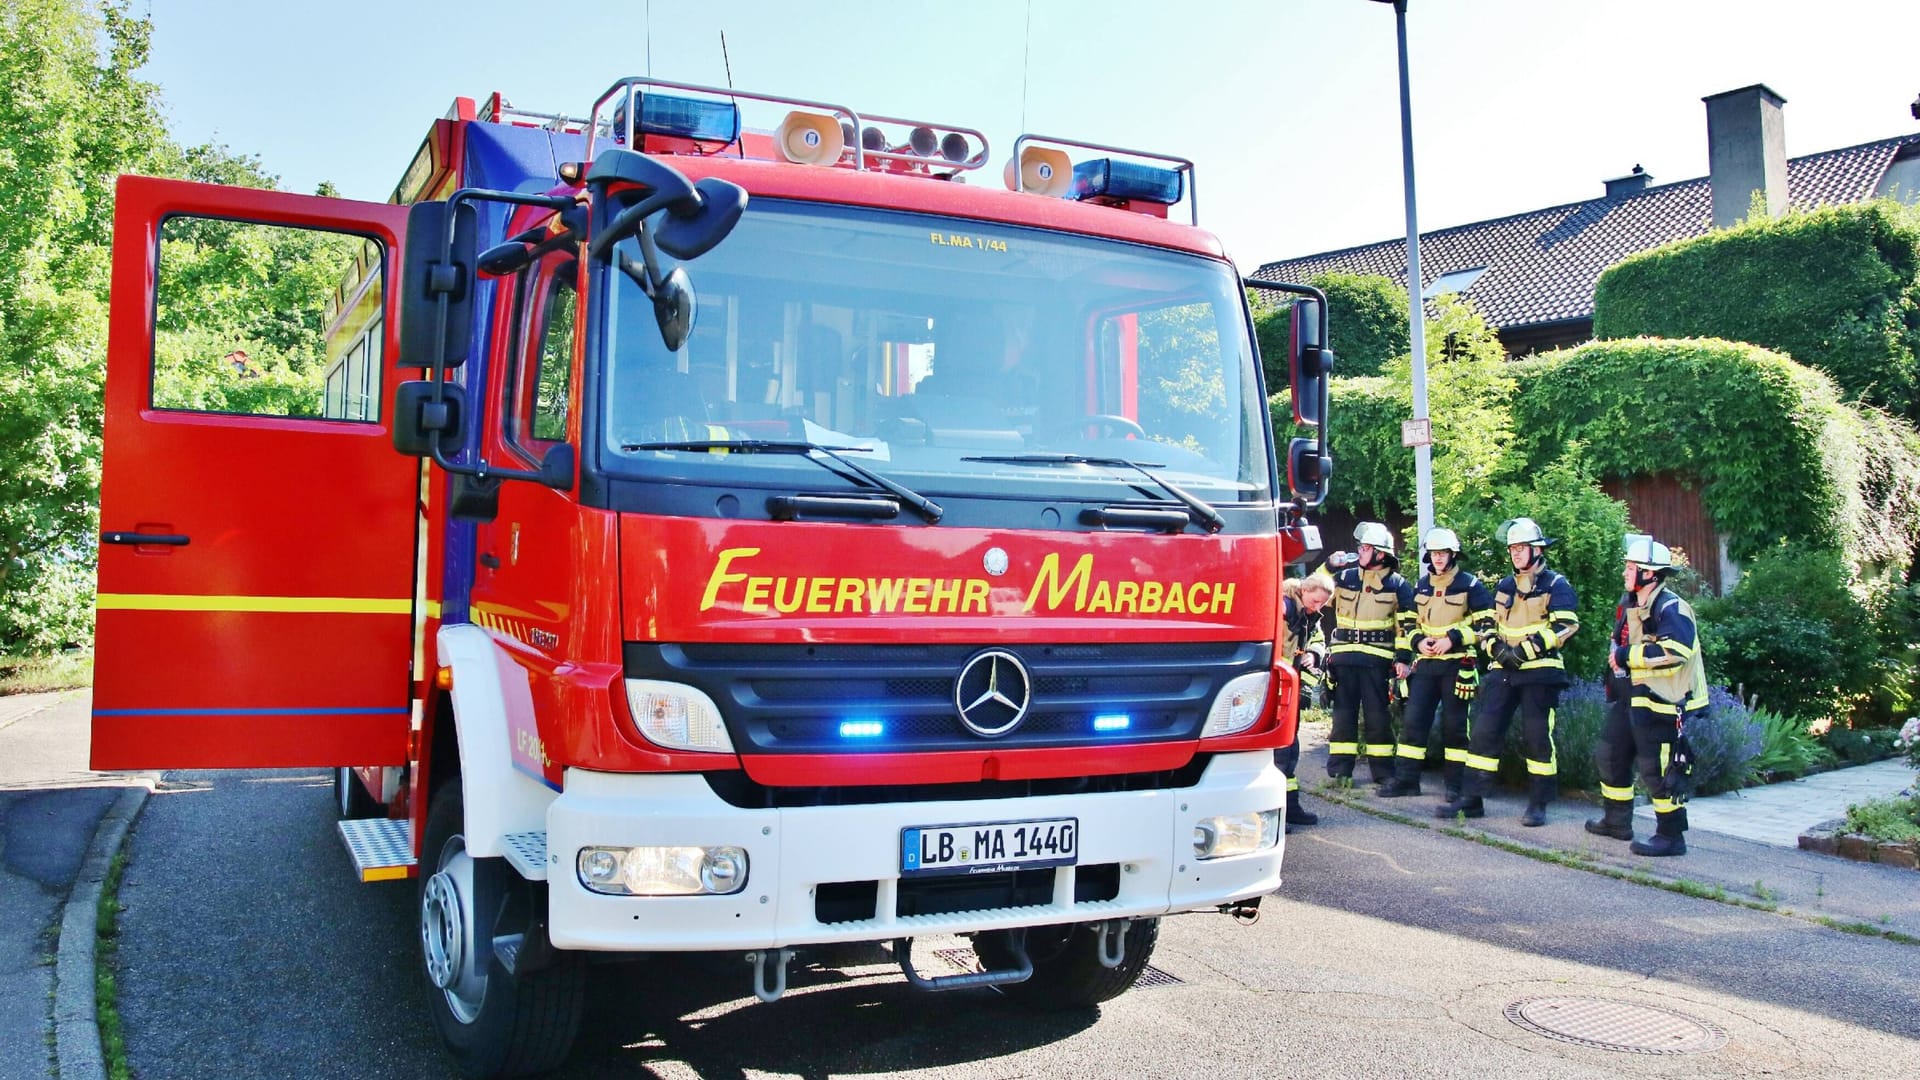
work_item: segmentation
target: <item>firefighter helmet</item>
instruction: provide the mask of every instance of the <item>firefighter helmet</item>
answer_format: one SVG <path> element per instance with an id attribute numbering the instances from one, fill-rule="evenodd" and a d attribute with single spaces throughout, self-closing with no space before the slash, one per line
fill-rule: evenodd
<path id="1" fill-rule="evenodd" d="M 1429 531 L 1423 543 L 1423 549 L 1430 552 L 1438 550 L 1451 551 L 1457 555 L 1462 550 L 1461 545 L 1456 533 L 1450 529 L 1442 527 L 1438 527 Z"/>
<path id="2" fill-rule="evenodd" d="M 1540 527 L 1530 518 L 1522 517 L 1513 519 L 1506 523 L 1505 534 L 1505 543 L 1510 546 L 1514 544 L 1528 544 L 1545 547 L 1555 542 L 1546 537 Z"/>
<path id="3" fill-rule="evenodd" d="M 1354 537 L 1356 543 L 1369 545 L 1391 556 L 1394 551 L 1392 532 L 1383 524 L 1378 522 L 1362 522 L 1355 528 Z"/>
<path id="4" fill-rule="evenodd" d="M 1669 548 L 1645 534 L 1630 534 L 1625 538 L 1624 561 L 1635 564 L 1649 570 L 1671 569 L 1674 565 Z"/>

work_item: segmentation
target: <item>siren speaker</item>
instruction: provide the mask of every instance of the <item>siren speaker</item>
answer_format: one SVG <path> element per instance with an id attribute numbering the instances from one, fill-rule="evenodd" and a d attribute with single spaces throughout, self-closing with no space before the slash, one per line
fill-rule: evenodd
<path id="1" fill-rule="evenodd" d="M 832 117 L 796 111 L 788 113 L 777 129 L 775 141 L 780 151 L 787 160 L 798 163 L 830 166 L 839 160 L 844 149 L 844 135 L 842 125 Z"/>
<path id="2" fill-rule="evenodd" d="M 861 135 L 861 142 L 864 150 L 884 152 L 888 150 L 888 146 L 885 135 L 878 127 L 868 126 L 863 129 Z"/>
<path id="3" fill-rule="evenodd" d="M 1071 187 L 1072 163 L 1064 151 L 1055 148 L 1030 146 L 1024 149 L 1017 164 L 1010 158 L 1004 170 L 1004 182 L 1010 190 L 1030 192 L 1050 196 L 1064 196 Z"/>
<path id="4" fill-rule="evenodd" d="M 922 157 L 931 156 L 938 147 L 938 141 L 932 129 L 924 126 L 917 126 L 911 129 L 909 136 L 909 144 L 914 154 Z"/>
<path id="5" fill-rule="evenodd" d="M 940 140 L 939 149 L 942 157 L 950 162 L 957 163 L 965 161 L 971 154 L 971 147 L 966 137 L 958 133 L 949 133 Z"/>

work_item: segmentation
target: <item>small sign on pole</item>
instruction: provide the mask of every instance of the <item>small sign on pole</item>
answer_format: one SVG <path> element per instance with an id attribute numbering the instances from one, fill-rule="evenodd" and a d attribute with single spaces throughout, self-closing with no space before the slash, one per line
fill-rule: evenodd
<path id="1" fill-rule="evenodd" d="M 1402 446 L 1406 448 L 1429 446 L 1433 444 L 1430 419 L 1420 418 L 1411 420 L 1403 421 L 1401 430 Z"/>

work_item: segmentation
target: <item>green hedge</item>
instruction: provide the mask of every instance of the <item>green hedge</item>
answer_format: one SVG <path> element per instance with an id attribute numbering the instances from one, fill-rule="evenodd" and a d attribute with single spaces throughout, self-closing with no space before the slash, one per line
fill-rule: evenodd
<path id="1" fill-rule="evenodd" d="M 1911 427 L 1877 411 L 1843 405 L 1830 378 L 1760 347 L 1719 340 L 1640 340 L 1596 342 L 1513 364 L 1519 383 L 1515 421 L 1529 462 L 1551 461 L 1561 447 L 1576 441 L 1599 475 L 1621 477 L 1675 471 L 1698 478 L 1705 506 L 1736 560 L 1747 560 L 1784 540 L 1844 554 L 1857 563 L 1906 562 L 1920 537 L 1920 446 Z"/>
<path id="2" fill-rule="evenodd" d="M 1311 278 L 1308 283 L 1328 294 L 1329 338 L 1337 358 L 1336 375 L 1365 377 L 1380 374 L 1387 361 L 1409 353 L 1409 325 L 1406 290 L 1385 276 L 1330 271 Z M 1269 390 L 1277 393 L 1288 385 L 1285 361 L 1288 345 L 1290 300 L 1263 290 L 1250 290 L 1257 340 Z"/>
<path id="3" fill-rule="evenodd" d="M 1881 405 L 1909 418 L 1920 418 L 1920 380 L 1915 357 L 1920 353 L 1920 211 L 1885 200 L 1757 220 L 1632 256 L 1604 272 L 1596 287 L 1594 332 L 1597 338 L 1718 338 L 1762 345 L 1832 374 L 1847 397 Z"/>

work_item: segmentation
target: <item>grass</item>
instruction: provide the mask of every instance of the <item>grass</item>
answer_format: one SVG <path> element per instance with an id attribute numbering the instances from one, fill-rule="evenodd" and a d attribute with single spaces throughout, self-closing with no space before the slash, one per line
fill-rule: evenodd
<path id="1" fill-rule="evenodd" d="M 0 695 L 47 692 L 89 686 L 92 681 L 93 656 L 89 651 L 38 656 L 0 656 Z"/>
<path id="2" fill-rule="evenodd" d="M 133 1074 L 127 1057 L 121 1019 L 118 1011 L 114 959 L 117 951 L 118 915 L 123 909 L 118 900 L 118 891 L 127 856 L 123 849 L 114 856 L 98 900 L 95 966 L 97 1019 L 107 1074 L 112 1080 L 132 1080 Z"/>

